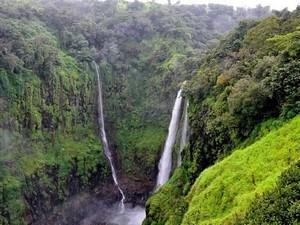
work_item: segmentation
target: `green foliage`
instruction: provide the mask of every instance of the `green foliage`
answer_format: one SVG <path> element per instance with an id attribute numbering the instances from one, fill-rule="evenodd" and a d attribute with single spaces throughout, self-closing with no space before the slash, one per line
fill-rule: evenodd
<path id="1" fill-rule="evenodd" d="M 286 55 L 290 47 L 297 53 L 297 24 L 294 22 L 300 20 L 295 11 L 290 18 L 286 19 L 271 17 L 259 22 L 240 23 L 238 27 L 222 40 L 219 45 L 202 59 L 203 63 L 197 75 L 192 78 L 185 87 L 184 92 L 191 100 L 190 118 L 192 131 L 190 145 L 191 150 L 190 158 L 193 177 L 196 178 L 201 171 L 209 165 L 213 164 L 217 159 L 229 154 L 231 150 L 244 141 L 258 124 L 266 118 L 280 116 L 284 118 L 292 118 L 299 113 L 298 101 L 299 97 L 299 81 L 298 60 Z M 279 25 L 283 27 L 279 30 Z"/>
<path id="2" fill-rule="evenodd" d="M 27 224 L 37 220 L 68 198 L 82 190 L 91 188 L 107 179 L 109 172 L 109 166 L 102 150 L 100 142 L 95 136 L 97 128 L 94 124 L 94 84 L 94 71 L 90 71 L 89 67 L 63 52 L 58 46 L 58 37 L 36 17 L 31 18 L 24 22 L 24 18 L 15 17 L 10 13 L 19 13 L 13 10 L 18 10 L 24 6 L 21 2 L 14 6 L 7 2 L 1 8 L 1 35 L 0 42 L 3 49 L 0 54 L 0 79 L 1 117 L 0 144 L 1 156 L 0 165 L 1 177 L 0 181 L 1 191 L 1 223 L 8 224 Z M 82 49 L 87 46 L 79 37 L 76 44 Z M 32 9 L 31 7 L 23 11 Z"/>
<path id="3" fill-rule="evenodd" d="M 155 173 L 153 171 L 153 166 L 157 162 L 160 151 L 163 147 L 165 140 L 166 133 L 165 130 L 159 127 L 147 127 L 145 128 L 135 129 L 128 133 L 124 134 L 120 132 L 117 137 L 117 143 L 119 147 L 119 152 L 122 159 L 122 168 L 124 168 L 126 173 L 133 175 L 134 179 L 141 180 L 153 179 L 155 177 Z M 137 171 L 136 168 L 140 168 Z"/>
<path id="4" fill-rule="evenodd" d="M 255 127 L 248 138 L 242 143 L 239 145 L 238 145 L 237 149 L 241 149 L 245 148 L 250 145 L 259 140 L 266 135 L 271 131 L 275 130 L 280 128 L 284 123 L 282 120 L 278 119 L 271 118 L 267 120 L 255 126 Z"/>
<path id="5" fill-rule="evenodd" d="M 242 221 L 241 219 L 235 222 L 237 224 L 299 224 L 300 220 L 299 213 L 300 189 L 299 185 L 300 181 L 300 166 L 299 161 L 293 165 L 287 170 L 283 172 L 280 176 L 275 188 L 272 190 L 267 192 L 262 195 L 257 195 L 255 199 L 248 210 L 244 219 Z"/>
<path id="6" fill-rule="evenodd" d="M 245 38 L 244 45 L 250 52 L 254 52 L 258 55 L 264 55 L 268 52 L 272 51 L 273 47 L 271 43 L 266 40 L 269 40 L 267 39 L 272 37 L 279 32 L 280 23 L 280 18 L 276 17 L 270 17 L 270 18 L 263 20 L 256 26 L 250 30 L 248 32 Z"/>
<path id="7" fill-rule="evenodd" d="M 299 108 L 298 104 L 300 95 L 299 87 L 300 83 L 300 73 L 299 66 L 300 64 L 298 60 L 294 60 L 290 62 L 282 64 L 277 70 L 272 73 L 270 78 L 267 81 L 271 87 L 277 100 L 282 106 L 284 108 L 293 109 L 295 114 L 287 117 L 293 117 L 299 113 Z"/>
<path id="8" fill-rule="evenodd" d="M 93 27 L 92 34 L 87 38 L 87 33 L 83 34 L 88 41 L 93 35 L 97 39 L 89 41 L 95 45 L 93 50 L 100 67 L 100 71 L 105 91 L 104 96 L 108 127 L 111 128 L 110 133 L 116 134 L 110 138 L 119 151 L 122 163 L 122 169 L 132 175 L 141 168 L 149 174 L 154 174 L 155 168 L 150 169 L 150 162 L 155 162 L 159 155 L 150 155 L 159 153 L 161 144 L 155 144 L 157 149 L 143 147 L 150 160 L 145 157 L 139 157 L 141 150 L 132 143 L 133 137 L 138 131 L 142 134 L 150 127 L 167 127 L 174 97 L 180 83 L 194 75 L 199 63 L 198 50 L 206 48 L 207 41 L 219 37 L 216 33 L 211 32 L 221 26 L 224 32 L 227 27 L 231 27 L 237 19 L 233 9 L 226 12 L 232 25 L 223 26 L 224 20 L 215 20 L 215 27 L 208 28 L 206 21 L 214 19 L 214 15 L 205 11 L 199 15 L 188 6 L 170 6 L 172 10 L 165 6 L 150 3 L 146 4 L 140 3 L 106 3 L 96 2 L 94 7 L 88 10 L 90 18 L 99 22 Z M 73 36 L 72 41 L 76 35 L 77 30 L 83 30 L 80 22 L 77 26 L 69 29 L 71 33 L 64 36 L 64 43 L 69 43 L 65 39 Z M 216 11 L 219 16 L 222 12 L 221 8 L 227 8 L 221 5 L 217 7 L 212 6 L 212 11 Z M 162 143 L 162 138 L 157 142 L 157 135 L 151 135 L 153 143 Z M 54 26 L 60 32 L 65 32 L 61 26 Z M 142 162 L 138 164 L 134 163 L 136 157 Z M 102 12 L 105 7 L 105 13 Z M 161 131 L 157 132 L 162 135 Z"/>
<path id="9" fill-rule="evenodd" d="M 230 94 L 227 99 L 229 110 L 229 117 L 231 117 L 230 126 L 235 126 L 239 128 L 232 132 L 234 136 L 243 135 L 244 137 L 248 137 L 249 133 L 253 128 L 253 124 L 257 124 L 257 118 L 261 118 L 265 113 L 268 110 L 267 107 L 271 100 L 271 91 L 261 83 L 258 82 L 250 78 L 243 78 L 238 81 L 233 87 Z M 235 135 L 234 132 L 240 133 Z"/>
<path id="10" fill-rule="evenodd" d="M 81 190 L 88 189 L 107 179 L 109 175 L 109 167 L 100 143 L 98 138 L 93 135 L 89 129 L 78 130 L 78 136 L 75 141 L 72 137 L 68 136 L 63 138 L 58 138 L 57 142 L 51 144 L 45 140 L 42 142 L 35 143 L 31 140 L 21 136 L 17 133 L 10 133 L 7 131 L 2 131 L 1 136 L 1 140 L 7 139 L 6 142 L 0 142 L 4 148 L 5 154 L 1 156 L 0 170 L 4 172 L 1 176 L 0 186 L 2 195 L 1 211 L 7 212 L 0 218 L 14 224 L 20 222 L 24 216 L 30 213 L 34 220 L 38 220 L 44 214 L 48 212 L 68 198 Z M 23 197 L 27 201 L 20 201 Z M 7 166 L 10 167 L 6 170 Z"/>
<path id="11" fill-rule="evenodd" d="M 238 20 L 249 16 L 250 10 L 236 11 L 231 7 L 219 5 L 208 5 L 209 10 L 202 6 L 164 6 L 153 3 L 147 3 L 115 1 L 30 1 L 17 1 L 2 1 L 0 11 L 0 113 L 1 135 L 9 134 L 14 140 L 1 145 L 0 182 L 4 199 L 0 206 L 1 222 L 10 224 L 29 223 L 35 221 L 77 192 L 92 187 L 108 178 L 108 165 L 95 133 L 98 133 L 96 119 L 96 91 L 93 60 L 99 64 L 103 83 L 107 133 L 111 144 L 119 151 L 115 154 L 125 172 L 142 179 L 154 179 L 155 167 L 164 138 L 175 93 L 183 81 L 195 75 L 200 61 L 199 53 L 209 45 L 209 41 L 219 37 L 219 32 L 227 32 Z M 225 109 L 224 98 L 220 98 L 215 105 L 213 97 L 206 101 L 207 107 Z M 212 79 L 206 79 L 209 86 L 207 90 L 214 87 L 220 67 L 212 66 Z M 234 41 L 234 47 L 237 52 L 242 46 L 242 36 L 239 41 Z M 263 12 L 268 13 L 268 9 L 258 7 L 256 11 L 257 16 L 262 16 Z M 241 29 L 238 33 L 245 37 L 245 29 Z M 5 200 L 6 193 L 12 199 Z M 135 171 L 141 171 L 142 175 L 137 175 Z M 12 186 L 7 184 L 11 180 Z"/>
<path id="12" fill-rule="evenodd" d="M 148 200 L 146 204 L 147 212 L 147 217 L 143 223 L 143 225 L 152 225 L 167 224 L 171 225 L 180 224 L 183 216 L 187 209 L 188 205 L 183 196 L 186 194 L 185 191 L 188 187 L 187 187 L 189 179 L 188 174 L 184 167 L 180 167 L 175 170 L 173 175 L 167 183 L 162 187 L 158 191 L 155 195 Z"/>
<path id="13" fill-rule="evenodd" d="M 295 59 L 299 58 L 300 50 L 300 45 L 298 40 L 300 37 L 300 27 L 296 27 L 297 30 L 291 33 L 289 33 L 285 35 L 275 35 L 275 37 L 268 39 L 267 40 L 267 41 L 274 42 L 276 46 L 279 49 L 286 59 L 284 60 L 288 60 Z"/>
<path id="14" fill-rule="evenodd" d="M 280 62 L 277 67 L 271 72 L 271 76 L 266 79 L 266 81 L 273 90 L 275 98 L 282 107 L 282 116 L 285 118 L 291 118 L 299 113 L 299 99 L 300 95 L 298 86 L 300 85 L 299 56 L 299 27 L 297 27 L 295 31 L 284 35 L 279 35 L 267 40 L 274 43 L 280 53 Z"/>
<path id="15" fill-rule="evenodd" d="M 189 208 L 185 214 L 182 224 L 230 224 L 233 219 L 244 215 L 251 201 L 255 200 L 255 196 L 273 188 L 277 179 L 279 174 L 284 170 L 292 163 L 298 160 L 299 156 L 299 136 L 300 132 L 299 127 L 300 117 L 298 116 L 278 130 L 271 132 L 263 138 L 245 149 L 241 150 L 236 150 L 231 156 L 202 172 L 190 191 L 186 200 L 189 202 Z M 297 177 L 295 173 L 292 177 Z M 293 195 L 293 191 L 289 194 Z M 260 212 L 262 210 L 257 208 Z"/>
<path id="16" fill-rule="evenodd" d="M 189 147 L 184 151 L 185 169 L 188 174 L 186 184 L 192 184 L 196 181 L 187 198 L 182 196 L 189 204 L 189 210 L 184 216 L 183 224 L 231 224 L 243 217 L 255 195 L 274 188 L 275 182 L 279 174 L 292 162 L 296 161 L 299 156 L 299 131 L 297 127 L 299 122 L 299 116 L 290 123 L 277 131 L 285 122 L 299 114 L 299 87 L 298 42 L 299 8 L 293 12 L 284 12 L 277 14 L 281 17 L 271 17 L 263 20 L 243 22 L 227 36 L 222 39 L 217 47 L 200 58 L 201 67 L 195 76 L 190 79 L 184 87 L 183 93 L 189 100 L 189 112 L 190 132 Z M 159 207 L 157 203 L 150 201 L 147 210 L 158 210 L 149 217 L 156 222 L 166 223 L 167 218 L 154 216 L 169 211 L 173 206 Z M 245 148 L 242 152 L 233 150 Z M 213 168 L 205 169 L 214 164 Z M 297 210 L 297 203 L 293 211 Z"/>
<path id="17" fill-rule="evenodd" d="M 236 29 L 234 29 L 228 34 L 226 38 L 223 37 L 220 42 L 220 47 L 216 49 L 215 48 L 216 54 L 216 56 L 221 57 L 225 57 L 231 52 L 237 52 L 242 48 L 243 42 L 244 39 L 249 29 L 250 29 L 258 24 L 259 22 L 254 20 L 251 20 L 247 21 L 240 21 Z"/>
<path id="18" fill-rule="evenodd" d="M 23 201 L 22 203 L 21 196 L 21 186 L 20 181 L 16 179 L 17 178 L 11 176 L 7 176 L 0 184 L 0 190 L 1 198 L 0 202 L 2 207 L 0 220 L 2 224 L 18 224 L 18 222 L 17 222 L 24 213 L 26 209 L 26 208 Z"/>

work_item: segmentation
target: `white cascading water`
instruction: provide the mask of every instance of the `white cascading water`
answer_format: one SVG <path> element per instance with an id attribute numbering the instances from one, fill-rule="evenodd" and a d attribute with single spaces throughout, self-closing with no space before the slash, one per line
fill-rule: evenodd
<path id="1" fill-rule="evenodd" d="M 187 140 L 187 136 L 188 120 L 188 116 L 187 112 L 188 106 L 188 101 L 187 101 L 184 108 L 184 115 L 182 129 L 180 145 L 178 157 L 178 166 L 180 166 L 182 162 L 182 159 L 181 154 L 183 150 L 186 145 Z"/>
<path id="2" fill-rule="evenodd" d="M 98 121 L 100 129 L 100 133 L 103 144 L 105 154 L 109 161 L 112 173 L 113 180 L 118 189 L 121 194 L 122 198 L 120 202 L 121 213 L 124 213 L 125 208 L 124 205 L 125 196 L 123 192 L 118 183 L 116 172 L 114 167 L 113 162 L 112 156 L 110 151 L 107 139 L 105 130 L 104 117 L 103 109 L 102 92 L 101 82 L 99 72 L 99 68 L 97 64 L 95 62 L 96 73 L 97 77 L 98 89 Z"/>
<path id="3" fill-rule="evenodd" d="M 168 134 L 165 144 L 162 156 L 159 163 L 159 171 L 157 179 L 157 182 L 155 190 L 157 190 L 168 181 L 171 172 L 172 162 L 172 148 L 175 142 L 177 132 L 180 118 L 181 116 L 181 104 L 182 106 L 181 88 L 178 92 L 174 105 L 172 112 L 172 115 L 171 120 L 169 125 Z"/>

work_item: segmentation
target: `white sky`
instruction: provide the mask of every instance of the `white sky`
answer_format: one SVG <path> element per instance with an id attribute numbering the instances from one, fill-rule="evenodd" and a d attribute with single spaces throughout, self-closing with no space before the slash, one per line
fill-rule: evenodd
<path id="1" fill-rule="evenodd" d="M 212 3 L 228 5 L 242 7 L 251 7 L 251 8 L 255 7 L 260 4 L 260 5 L 265 6 L 269 5 L 272 9 L 281 10 L 287 7 L 290 11 L 295 9 L 299 4 L 300 6 L 300 0 L 180 0 L 181 5 L 182 4 L 205 4 Z M 169 0 L 155 0 L 156 3 L 167 4 Z M 175 4 L 178 0 L 171 0 L 171 4 Z M 142 2 L 147 2 L 152 0 L 138 0 Z"/>

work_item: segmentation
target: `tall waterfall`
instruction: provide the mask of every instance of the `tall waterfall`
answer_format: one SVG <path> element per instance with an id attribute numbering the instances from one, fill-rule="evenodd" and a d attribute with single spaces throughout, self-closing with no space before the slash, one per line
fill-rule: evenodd
<path id="1" fill-rule="evenodd" d="M 171 170 L 172 164 L 172 148 L 175 142 L 177 132 L 180 118 L 181 114 L 181 104 L 182 106 L 181 88 L 178 92 L 173 108 L 171 120 L 169 125 L 168 134 L 165 144 L 162 156 L 159 163 L 159 171 L 157 179 L 157 182 L 155 190 L 159 189 L 160 187 L 166 183 L 169 178 Z"/>
<path id="2" fill-rule="evenodd" d="M 111 152 L 109 147 L 108 142 L 106 135 L 105 129 L 104 118 L 103 108 L 102 91 L 101 82 L 99 72 L 99 68 L 97 64 L 95 62 L 96 76 L 97 74 L 98 92 L 98 121 L 100 129 L 100 133 L 103 144 L 105 154 L 109 161 L 112 173 L 113 180 L 118 189 L 121 194 L 122 198 L 120 202 L 121 212 L 122 214 L 124 211 L 124 204 L 125 196 L 123 192 L 118 183 L 116 172 L 115 168 L 113 164 L 113 160 Z"/>
<path id="3" fill-rule="evenodd" d="M 181 154 L 183 150 L 186 145 L 187 139 L 188 120 L 188 116 L 187 112 L 188 106 L 188 101 L 187 101 L 184 108 L 184 115 L 182 128 L 180 144 L 179 152 L 178 157 L 178 166 L 180 166 L 182 161 L 182 159 Z"/>

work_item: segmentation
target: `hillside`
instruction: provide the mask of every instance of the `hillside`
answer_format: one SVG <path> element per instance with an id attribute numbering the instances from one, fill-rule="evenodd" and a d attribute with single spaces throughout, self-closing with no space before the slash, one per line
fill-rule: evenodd
<path id="1" fill-rule="evenodd" d="M 202 172 L 192 187 L 186 199 L 188 203 L 189 207 L 183 218 L 182 224 L 232 224 L 232 221 L 238 220 L 244 215 L 250 204 L 259 195 L 274 188 L 280 174 L 300 159 L 300 118 L 299 116 L 279 129 L 270 133 L 245 149 L 237 150 L 227 158 Z M 297 204 L 292 202 L 289 204 Z"/>
<path id="2" fill-rule="evenodd" d="M 287 168 L 291 167 L 294 163 L 299 161 L 300 155 L 300 141 L 299 143 L 300 134 L 299 125 L 300 119 L 298 115 L 295 119 L 281 127 L 270 132 L 248 147 L 244 149 L 235 150 L 230 156 L 203 171 L 192 186 L 186 197 L 181 198 L 180 193 L 186 191 L 184 185 L 183 181 L 186 181 L 187 173 L 183 171 L 181 167 L 176 170 L 173 176 L 170 180 L 154 197 L 149 200 L 147 204 L 151 208 L 148 212 L 148 216 L 155 216 L 162 219 L 157 221 L 158 224 L 260 224 L 256 214 L 262 214 L 261 217 L 268 218 L 268 214 L 264 215 L 265 214 L 255 207 L 260 196 L 268 191 L 272 191 L 276 185 L 279 177 Z M 279 222 L 285 220 L 280 217 L 279 210 L 282 214 L 286 214 L 288 207 L 296 207 L 300 197 L 297 193 L 298 188 L 296 179 L 298 173 L 294 171 L 289 178 L 297 186 L 291 186 L 295 192 L 291 192 L 292 200 L 285 204 L 286 208 L 270 208 L 279 218 L 275 221 Z M 251 213 L 247 221 L 242 220 L 249 209 L 251 202 L 256 210 Z M 153 224 L 149 217 L 144 224 Z M 267 208 L 270 203 L 268 202 L 262 206 Z M 279 198 L 274 197 L 273 202 L 279 201 Z M 282 201 L 287 195 L 283 194 Z M 294 218 L 297 218 L 297 214 L 294 214 Z M 287 193 L 291 190 L 287 188 Z M 166 216 L 167 220 L 162 220 Z M 168 195 L 170 191 L 172 194 Z"/>
<path id="3" fill-rule="evenodd" d="M 276 12 L 274 16 L 260 21 L 244 21 L 221 40 L 218 46 L 210 51 L 201 59 L 199 72 L 186 83 L 183 91 L 185 96 L 189 101 L 189 143 L 183 153 L 183 162 L 181 167 L 176 170 L 168 183 L 146 203 L 147 217 L 143 224 L 230 224 L 234 222 L 240 224 L 262 224 L 265 219 L 269 221 L 286 221 L 297 224 L 300 220 L 293 212 L 297 211 L 299 197 L 295 192 L 297 188 L 297 165 L 290 169 L 292 174 L 282 175 L 283 179 L 293 180 L 294 184 L 290 187 L 284 182 L 276 188 L 276 182 L 280 173 L 287 169 L 289 164 L 299 159 L 299 131 L 296 127 L 298 123 L 299 117 L 293 120 L 292 125 L 287 124 L 290 120 L 299 114 L 299 88 L 300 84 L 299 61 L 300 52 L 299 37 L 299 27 L 300 17 L 299 7 L 291 13 L 287 11 Z M 279 207 L 282 198 L 282 203 L 291 208 L 291 212 L 282 211 L 282 215 L 275 207 Z M 255 193 L 262 193 L 267 190 L 271 190 L 261 197 L 255 198 Z M 284 190 L 289 198 L 284 195 L 276 194 L 276 190 Z M 286 132 L 286 141 L 282 136 L 279 132 Z M 266 208 L 266 212 L 260 212 L 259 206 Z M 272 131 L 282 126 L 282 130 Z M 242 218 L 246 212 L 247 220 Z M 273 172 L 266 172 L 265 169 Z M 287 135 L 291 131 L 291 136 Z M 286 161 L 281 161 L 281 157 Z"/>

